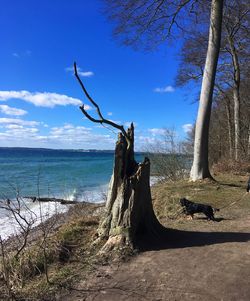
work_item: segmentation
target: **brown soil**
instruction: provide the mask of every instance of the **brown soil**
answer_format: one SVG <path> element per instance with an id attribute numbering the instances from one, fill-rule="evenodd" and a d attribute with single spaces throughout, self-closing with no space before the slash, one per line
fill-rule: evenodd
<path id="1" fill-rule="evenodd" d="M 185 217 L 181 217 L 176 220 L 162 219 L 162 223 L 168 228 L 160 245 L 150 244 L 144 246 L 144 251 L 127 262 L 123 263 L 112 263 L 111 265 L 97 266 L 95 270 L 86 280 L 76 284 L 71 291 L 60 296 L 57 300 L 72 301 L 82 300 L 91 301 L 123 301 L 150 300 L 155 301 L 182 300 L 225 300 L 250 301 L 250 193 L 237 203 L 224 209 L 216 214 L 217 222 L 208 221 L 202 216 L 197 215 L 194 220 L 189 220 Z"/>

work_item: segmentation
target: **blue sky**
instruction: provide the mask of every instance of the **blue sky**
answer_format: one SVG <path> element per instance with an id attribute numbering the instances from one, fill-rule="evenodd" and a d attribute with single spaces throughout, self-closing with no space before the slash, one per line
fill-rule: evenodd
<path id="1" fill-rule="evenodd" d="M 132 121 L 136 124 L 136 149 L 143 149 L 146 144 L 159 138 L 164 127 L 175 128 L 178 139 L 183 139 L 187 130 L 196 118 L 197 104 L 192 104 L 194 95 L 187 90 L 173 87 L 178 65 L 177 57 L 180 46 L 179 42 L 169 47 L 165 43 L 156 51 L 148 53 L 138 52 L 120 45 L 112 38 L 112 26 L 100 12 L 101 0 L 45 0 L 41 1 L 27 0 L 0 0 L 0 37 L 1 41 L 0 56 L 0 146 L 41 147 L 57 148 L 114 149 L 116 134 L 85 119 L 78 107 L 82 102 L 90 105 L 84 97 L 71 69 L 74 61 L 77 63 L 82 80 L 91 95 L 100 106 L 104 117 L 125 125 Z M 89 106 L 89 114 L 94 114 L 94 110 Z"/>

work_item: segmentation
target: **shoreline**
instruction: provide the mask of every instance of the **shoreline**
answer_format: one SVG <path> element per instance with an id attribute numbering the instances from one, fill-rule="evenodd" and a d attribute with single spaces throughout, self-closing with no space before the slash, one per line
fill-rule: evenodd
<path id="1" fill-rule="evenodd" d="M 66 211 L 54 214 L 49 217 L 41 222 L 40 222 L 32 227 L 29 233 L 27 241 L 28 244 L 31 245 L 42 237 L 43 229 L 47 229 L 51 228 L 49 232 L 49 236 L 54 235 L 61 226 L 65 225 L 72 220 L 73 215 L 80 215 L 80 213 L 82 217 L 91 217 L 100 214 L 105 206 L 104 202 L 100 203 L 80 202 L 80 203 L 67 206 L 69 204 L 63 205 L 68 208 Z M 20 245 L 20 238 L 21 234 L 14 234 L 13 234 L 4 239 L 1 237 L 4 248 L 10 252 L 16 250 Z"/>
<path id="2" fill-rule="evenodd" d="M 32 199 L 33 198 L 25 197 L 23 199 L 24 206 L 29 208 L 21 211 L 25 218 L 29 218 L 34 220 L 32 227 L 33 229 L 45 222 L 51 218 L 55 215 L 60 214 L 67 214 L 71 207 L 74 206 L 73 199 L 69 198 L 66 203 L 62 204 L 62 203 L 52 201 L 44 202 L 33 202 Z M 0 223 L 1 231 L 0 235 L 3 241 L 7 241 L 13 237 L 20 235 L 20 227 L 15 220 L 13 215 L 9 216 L 4 213 L 0 215 L 1 220 Z M 85 197 L 86 200 L 77 201 L 77 204 L 94 204 L 96 205 L 105 203 L 104 200 L 107 195 L 108 187 L 109 183 L 100 186 L 100 189 L 93 191 L 86 191 L 87 198 Z M 152 187 L 160 181 L 159 177 L 155 176 L 150 176 L 150 186 Z M 106 191 L 102 191 L 104 187 L 106 187 Z M 69 202 L 72 201 L 72 204 Z M 89 200 L 91 197 L 91 201 Z"/>

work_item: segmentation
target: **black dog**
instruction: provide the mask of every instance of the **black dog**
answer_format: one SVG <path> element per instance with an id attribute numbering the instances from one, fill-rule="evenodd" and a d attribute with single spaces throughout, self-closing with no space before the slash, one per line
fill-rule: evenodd
<path id="1" fill-rule="evenodd" d="M 187 198 L 183 198 L 179 200 L 182 207 L 185 207 L 184 210 L 185 213 L 193 218 L 194 213 L 201 213 L 205 214 L 208 220 L 215 220 L 214 215 L 214 211 L 218 211 L 220 210 L 216 208 L 212 208 L 210 205 L 198 204 L 200 203 L 195 203 L 186 199 Z"/>

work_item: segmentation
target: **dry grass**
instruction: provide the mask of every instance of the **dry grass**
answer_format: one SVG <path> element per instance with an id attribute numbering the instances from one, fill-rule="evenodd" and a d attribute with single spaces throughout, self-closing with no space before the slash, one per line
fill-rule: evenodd
<path id="1" fill-rule="evenodd" d="M 46 283 L 46 278 L 44 274 L 43 257 L 36 246 L 40 239 L 38 235 L 31 247 L 20 259 L 20 261 L 15 263 L 18 271 L 25 275 L 23 283 L 14 289 L 17 300 L 55 300 L 56 296 L 61 294 L 75 284 L 84 281 L 95 270 L 95 265 L 106 264 L 102 262 L 96 256 L 100 246 L 93 246 L 92 242 L 95 238 L 96 231 L 103 208 L 101 205 L 82 204 L 74 206 L 67 214 L 63 216 L 63 220 L 49 238 L 47 254 L 48 254 L 48 272 L 50 283 Z M 215 174 L 216 182 L 211 181 L 196 183 L 185 181 L 181 181 L 157 184 L 152 189 L 152 194 L 155 212 L 161 223 L 167 227 L 172 228 L 194 230 L 202 225 L 206 230 L 207 226 L 207 221 L 201 219 L 198 215 L 191 224 L 180 212 L 179 198 L 185 197 L 191 200 L 210 204 L 215 207 L 219 208 L 230 205 L 234 201 L 241 200 L 231 207 L 223 209 L 217 216 L 228 219 L 232 218 L 237 218 L 237 214 L 242 214 L 244 208 L 250 209 L 250 194 L 243 198 L 242 197 L 245 191 L 247 176 L 238 176 Z M 222 229 L 223 223 L 211 223 L 210 231 Z M 3 293 L 3 279 L 0 278 L 0 300 L 7 300 Z M 105 257 L 101 260 L 105 261 Z"/>
<path id="2" fill-rule="evenodd" d="M 239 176 L 227 174 L 228 175 L 220 174 L 215 175 L 216 182 L 210 181 L 205 181 L 193 183 L 186 180 L 159 184 L 154 186 L 152 189 L 152 194 L 155 212 L 160 221 L 167 227 L 173 227 L 175 228 L 189 226 L 186 223 L 186 217 L 181 212 L 181 207 L 179 204 L 179 199 L 185 197 L 193 201 L 202 203 L 209 204 L 216 208 L 225 208 L 215 215 L 223 217 L 224 213 L 228 208 L 232 208 L 235 210 L 238 208 L 250 208 L 250 195 L 245 195 L 246 189 L 247 176 Z M 238 201 L 232 206 L 228 206 L 231 204 L 236 201 Z"/>
<path id="3" fill-rule="evenodd" d="M 10 274 L 12 290 L 16 300 L 54 300 L 55 292 L 68 288 L 75 282 L 85 278 L 93 268 L 96 252 L 99 249 L 92 246 L 101 211 L 103 206 L 88 204 L 80 204 L 71 208 L 67 214 L 62 215 L 58 226 L 48 238 L 46 251 L 47 257 L 48 272 L 49 284 L 45 276 L 44 255 L 40 247 L 42 237 L 38 226 L 33 234 L 37 236 L 29 245 L 29 247 L 16 259 L 11 255 L 15 253 L 8 248 L 8 270 Z M 0 300 L 8 300 L 3 281 L 3 277 L 0 277 Z"/>

